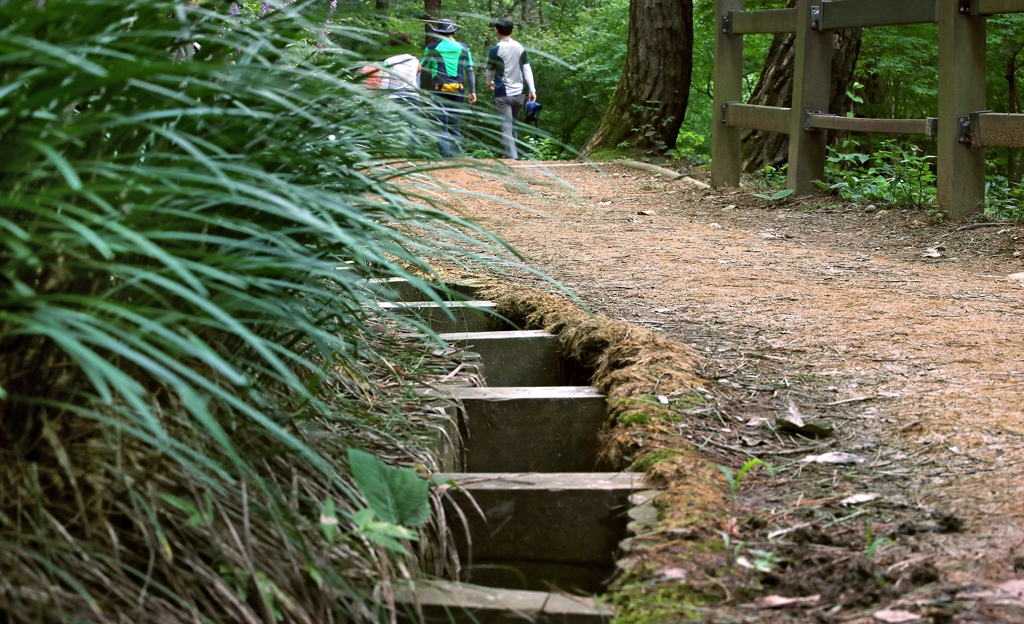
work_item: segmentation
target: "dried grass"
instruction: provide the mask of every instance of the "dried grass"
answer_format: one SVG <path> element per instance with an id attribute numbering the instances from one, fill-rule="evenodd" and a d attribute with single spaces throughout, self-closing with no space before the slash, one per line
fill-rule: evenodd
<path id="1" fill-rule="evenodd" d="M 19 419 L 8 410 L 0 421 L 0 562 L 0 622 L 266 622 L 394 621 L 396 610 L 390 580 L 420 569 L 439 576 L 458 573 L 456 555 L 443 514 L 437 514 L 404 558 L 352 533 L 333 544 L 324 539 L 319 522 L 321 502 L 331 498 L 337 506 L 341 533 L 352 530 L 348 517 L 360 503 L 354 485 L 344 476 L 340 482 L 324 479 L 324 472 L 302 455 L 284 448 L 262 429 L 238 421 L 232 435 L 254 472 L 242 480 L 220 474 L 203 483 L 169 455 L 176 451 L 216 457 L 219 451 L 208 437 L 199 434 L 181 407 L 169 401 L 152 405 L 175 447 L 162 450 L 116 428 L 132 424 L 112 410 L 104 424 L 63 409 L 23 409 Z M 377 337 L 363 345 L 380 357 L 364 360 L 362 370 L 326 369 L 319 396 L 338 411 L 333 418 L 304 413 L 302 401 L 278 395 L 278 404 L 309 447 L 338 474 L 347 475 L 346 450 L 350 445 L 368 449 L 390 463 L 438 471 L 434 455 L 446 418 L 407 391 L 409 384 L 444 377 L 453 365 L 422 343 Z M 182 502 L 195 508 L 195 515 L 182 507 Z"/>

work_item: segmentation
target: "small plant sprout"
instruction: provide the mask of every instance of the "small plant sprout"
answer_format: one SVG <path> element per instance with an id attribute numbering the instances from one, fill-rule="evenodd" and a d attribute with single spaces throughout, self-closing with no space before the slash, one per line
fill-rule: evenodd
<path id="1" fill-rule="evenodd" d="M 734 474 L 727 466 L 718 465 L 719 470 L 724 474 L 730 487 L 734 508 L 737 499 L 740 486 L 745 475 L 752 469 L 757 466 L 764 466 L 770 477 L 774 478 L 774 468 L 769 464 L 759 459 L 755 458 L 745 463 L 739 471 Z"/>
<path id="2" fill-rule="evenodd" d="M 880 547 L 886 544 L 891 544 L 895 543 L 892 539 L 885 537 L 873 538 L 873 525 L 869 522 L 866 528 L 865 547 L 865 559 L 869 560 L 872 559 Z"/>
<path id="3" fill-rule="evenodd" d="M 771 195 L 759 193 L 751 194 L 755 197 L 769 202 L 773 205 L 784 203 L 784 200 L 794 193 L 794 191 L 790 189 L 777 191 Z"/>
<path id="4" fill-rule="evenodd" d="M 774 570 L 777 560 L 777 552 L 752 549 L 748 549 L 749 556 L 738 556 L 735 560 L 736 565 L 747 569 L 766 574 L 770 573 Z"/>

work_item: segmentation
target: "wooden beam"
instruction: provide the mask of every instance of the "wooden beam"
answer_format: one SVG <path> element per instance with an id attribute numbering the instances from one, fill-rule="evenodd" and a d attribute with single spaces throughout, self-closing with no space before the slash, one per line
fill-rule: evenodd
<path id="1" fill-rule="evenodd" d="M 742 164 L 741 128 L 729 127 L 721 117 L 727 103 L 742 100 L 743 58 L 743 37 L 727 34 L 727 19 L 730 11 L 743 11 L 745 0 L 715 0 L 715 45 L 714 80 L 712 146 L 711 181 L 713 187 L 739 187 Z"/>
<path id="2" fill-rule="evenodd" d="M 983 112 L 973 112 L 969 115 L 971 143 L 973 147 L 1002 147 L 1016 149 L 1024 149 L 1024 114 L 1007 114 Z"/>
<path id="3" fill-rule="evenodd" d="M 983 210 L 985 185 L 985 149 L 960 142 L 960 117 L 968 119 L 971 112 L 984 110 L 986 101 L 986 18 L 961 12 L 961 0 L 939 0 L 939 123 L 937 144 L 938 150 L 937 175 L 938 207 L 951 218 L 957 219 Z"/>
<path id="4" fill-rule="evenodd" d="M 750 34 L 795 33 L 797 13 L 795 9 L 777 9 L 775 10 L 753 11 L 735 11 L 730 14 L 730 32 L 737 35 Z"/>
<path id="5" fill-rule="evenodd" d="M 790 108 L 764 106 L 735 103 L 729 103 L 727 107 L 726 124 L 735 127 L 787 134 L 790 132 L 791 112 Z"/>
<path id="6" fill-rule="evenodd" d="M 827 30 L 926 23 L 935 23 L 937 19 L 937 0 L 841 0 L 841 1 L 823 1 L 821 11 L 821 28 Z"/>
<path id="7" fill-rule="evenodd" d="M 993 15 L 1024 12 L 1024 0 L 971 0 L 971 14 L 976 16 L 981 15 L 988 16 Z"/>
<path id="8" fill-rule="evenodd" d="M 826 159 L 826 133 L 804 131 L 803 111 L 814 110 L 827 112 L 829 104 L 832 56 L 834 44 L 832 30 L 817 30 L 812 27 L 812 16 L 820 13 L 822 0 L 797 0 L 796 7 L 798 14 L 797 22 L 792 111 L 790 115 L 790 133 L 787 188 L 799 195 L 811 194 L 817 189 L 812 181 L 823 179 Z"/>
<path id="9" fill-rule="evenodd" d="M 806 129 L 847 131 L 848 132 L 896 134 L 935 136 L 935 118 L 927 119 L 895 119 L 873 118 L 859 118 L 822 114 L 808 114 L 805 124 Z"/>

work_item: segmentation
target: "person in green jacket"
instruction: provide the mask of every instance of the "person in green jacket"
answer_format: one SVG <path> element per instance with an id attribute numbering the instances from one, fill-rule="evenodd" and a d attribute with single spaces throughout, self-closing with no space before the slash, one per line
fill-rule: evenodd
<path id="1" fill-rule="evenodd" d="M 421 64 L 424 73 L 430 74 L 430 80 L 438 105 L 438 119 L 441 125 L 438 141 L 442 157 L 450 158 L 461 154 L 461 105 L 466 101 L 473 105 L 476 101 L 476 94 L 472 55 L 467 45 L 454 41 L 454 34 L 461 28 L 449 19 L 441 19 L 430 29 L 438 35 L 437 40 L 427 45 Z"/>

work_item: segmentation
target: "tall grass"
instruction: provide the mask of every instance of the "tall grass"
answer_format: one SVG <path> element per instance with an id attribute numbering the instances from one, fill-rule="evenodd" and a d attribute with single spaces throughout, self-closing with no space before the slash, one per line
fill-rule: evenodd
<path id="1" fill-rule="evenodd" d="M 388 619 L 390 577 L 419 563 L 360 536 L 351 517 L 365 503 L 349 479 L 344 450 L 351 445 L 369 448 L 399 463 L 431 465 L 418 442 L 431 424 L 413 403 L 403 402 L 399 375 L 429 374 L 439 366 L 427 349 L 398 345 L 375 334 L 362 279 L 429 272 L 429 254 L 486 258 L 498 244 L 426 202 L 380 161 L 403 156 L 423 123 L 349 79 L 362 60 L 331 45 L 331 26 L 306 22 L 301 1 L 258 17 L 258 7 L 148 0 L 0 0 L 0 442 L 0 621 L 317 622 Z M 338 510 L 340 538 L 326 541 L 318 519 L 326 500 Z"/>

